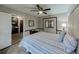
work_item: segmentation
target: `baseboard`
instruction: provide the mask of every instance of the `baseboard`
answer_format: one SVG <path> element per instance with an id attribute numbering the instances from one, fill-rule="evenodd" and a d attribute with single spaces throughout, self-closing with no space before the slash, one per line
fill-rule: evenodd
<path id="1" fill-rule="evenodd" d="M 10 47 L 11 46 L 13 46 L 11 45 L 9 46 L 8 46 L 4 48 L 0 49 L 0 51 L 4 50 Z"/>
<path id="2" fill-rule="evenodd" d="M 14 44 L 12 44 L 4 48 L 0 49 L 0 51 L 1 51 L 10 47 L 13 45 L 17 44 L 18 42 Z M 20 41 L 19 40 L 19 42 L 20 42 Z"/>

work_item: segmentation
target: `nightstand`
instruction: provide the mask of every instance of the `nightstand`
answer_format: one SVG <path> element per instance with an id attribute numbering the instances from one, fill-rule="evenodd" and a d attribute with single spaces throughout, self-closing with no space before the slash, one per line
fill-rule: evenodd
<path id="1" fill-rule="evenodd" d="M 60 34 L 62 31 L 63 30 L 57 30 L 57 34 Z"/>

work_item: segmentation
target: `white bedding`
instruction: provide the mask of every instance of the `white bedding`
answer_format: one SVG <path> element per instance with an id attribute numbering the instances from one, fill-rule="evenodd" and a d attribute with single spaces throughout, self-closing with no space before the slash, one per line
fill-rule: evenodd
<path id="1" fill-rule="evenodd" d="M 62 43 L 58 41 L 59 35 L 57 34 L 53 34 L 44 32 L 41 32 L 34 34 L 24 37 L 20 43 L 20 45 L 18 46 L 23 47 L 29 51 L 34 54 L 60 54 L 58 53 L 62 54 L 67 52 L 64 52 L 63 43 Z"/>

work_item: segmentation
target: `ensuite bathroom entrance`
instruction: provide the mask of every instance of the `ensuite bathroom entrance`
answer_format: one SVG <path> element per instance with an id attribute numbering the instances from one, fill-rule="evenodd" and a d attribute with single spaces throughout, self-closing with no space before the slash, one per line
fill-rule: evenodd
<path id="1" fill-rule="evenodd" d="M 21 38 L 22 40 L 23 34 L 23 19 L 19 18 L 21 17 L 13 16 L 12 19 L 12 44 L 16 44 L 16 43 L 20 42 Z"/>

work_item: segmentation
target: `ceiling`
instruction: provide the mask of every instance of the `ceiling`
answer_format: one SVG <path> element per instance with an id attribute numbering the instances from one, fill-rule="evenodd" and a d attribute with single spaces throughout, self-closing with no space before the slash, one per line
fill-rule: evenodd
<path id="1" fill-rule="evenodd" d="M 43 14 L 37 15 L 37 13 L 36 12 L 32 12 L 31 10 L 36 8 L 36 5 L 34 4 L 4 4 L 3 6 L 16 10 L 24 13 L 29 14 L 36 16 L 44 16 L 57 14 L 61 13 L 65 13 L 69 11 L 68 10 L 70 6 L 70 4 L 38 4 L 45 9 L 46 8 L 51 8 L 51 10 L 49 11 L 47 11 L 47 15 Z"/>

